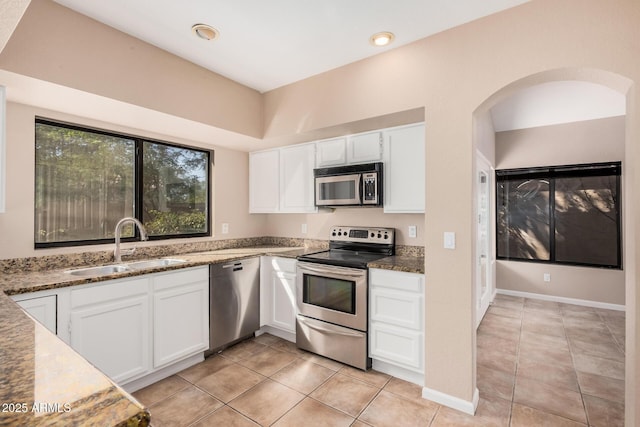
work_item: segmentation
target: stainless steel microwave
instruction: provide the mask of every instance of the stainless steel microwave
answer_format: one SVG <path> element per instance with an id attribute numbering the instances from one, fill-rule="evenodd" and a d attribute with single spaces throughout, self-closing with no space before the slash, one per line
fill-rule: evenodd
<path id="1" fill-rule="evenodd" d="M 362 206 L 382 206 L 383 202 L 383 162 L 373 163 L 314 169 L 315 189 L 315 205 L 319 207 Z"/>

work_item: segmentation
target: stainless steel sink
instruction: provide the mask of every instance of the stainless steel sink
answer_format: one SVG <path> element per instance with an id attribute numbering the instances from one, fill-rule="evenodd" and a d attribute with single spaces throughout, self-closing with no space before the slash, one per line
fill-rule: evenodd
<path id="1" fill-rule="evenodd" d="M 66 273 L 77 276 L 96 276 L 105 275 L 123 272 L 129 270 L 129 267 L 124 265 L 106 265 L 102 266 L 98 266 L 94 267 L 82 268 L 64 271 Z"/>
<path id="2" fill-rule="evenodd" d="M 169 266 L 179 264 L 186 262 L 185 260 L 179 259 L 170 259 L 156 259 L 148 260 L 126 263 L 126 267 L 137 270 L 144 269 Z"/>
<path id="3" fill-rule="evenodd" d="M 180 259 L 168 259 L 157 259 L 138 261 L 121 264 L 115 264 L 100 266 L 66 270 L 65 273 L 77 276 L 99 276 L 135 270 L 139 270 L 150 269 L 158 267 L 164 267 L 183 263 L 187 261 Z"/>

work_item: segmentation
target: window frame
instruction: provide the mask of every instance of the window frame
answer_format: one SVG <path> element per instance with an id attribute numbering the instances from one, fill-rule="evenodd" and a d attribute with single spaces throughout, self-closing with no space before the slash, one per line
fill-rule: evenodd
<path id="1" fill-rule="evenodd" d="M 622 165 L 621 161 L 609 162 L 555 166 L 495 170 L 495 189 L 496 193 L 495 202 L 496 213 L 500 211 L 500 207 L 498 195 L 500 182 L 519 179 L 549 179 L 549 260 L 535 259 L 501 255 L 497 252 L 500 239 L 498 231 L 500 228 L 498 215 L 495 215 L 495 224 L 496 230 L 495 237 L 496 259 L 501 260 L 573 266 L 623 270 L 622 255 L 622 216 L 621 189 Z M 556 260 L 556 219 L 555 182 L 556 178 L 579 178 L 592 176 L 612 176 L 616 178 L 615 188 L 616 194 L 615 203 L 616 215 L 617 261 L 616 265 L 608 265 Z"/>
<path id="2" fill-rule="evenodd" d="M 134 141 L 134 185 L 133 216 L 142 222 L 143 205 L 142 201 L 144 189 L 142 185 L 143 179 L 142 173 L 144 165 L 143 156 L 143 146 L 144 142 L 163 145 L 176 148 L 192 150 L 206 155 L 207 196 L 206 209 L 206 231 L 200 233 L 157 235 L 149 235 L 147 240 L 152 241 L 204 237 L 210 237 L 212 233 L 212 190 L 211 186 L 212 180 L 212 170 L 214 155 L 214 151 L 176 143 L 119 132 L 42 117 L 35 115 L 34 128 L 38 124 L 60 127 L 78 131 L 94 133 L 107 136 L 130 139 Z M 37 213 L 35 207 L 36 183 L 34 179 L 34 216 L 33 220 L 34 228 L 34 249 L 40 249 L 110 244 L 115 243 L 115 238 L 108 238 L 51 242 L 36 242 L 35 226 Z M 140 240 L 139 230 L 134 226 L 134 236 L 121 238 L 121 242 L 130 242 Z M 34 175 L 37 167 L 35 152 L 34 153 Z M 34 148 L 36 141 L 36 136 L 34 131 Z"/>

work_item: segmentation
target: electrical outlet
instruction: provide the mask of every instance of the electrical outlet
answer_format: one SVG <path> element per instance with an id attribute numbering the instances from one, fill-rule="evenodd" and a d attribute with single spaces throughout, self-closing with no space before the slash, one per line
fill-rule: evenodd
<path id="1" fill-rule="evenodd" d="M 408 233 L 410 238 L 416 238 L 417 236 L 417 227 L 414 225 L 412 225 L 408 227 Z"/>
<path id="2" fill-rule="evenodd" d="M 544 282 L 549 282 L 551 281 L 551 277 L 550 273 L 545 273 L 544 272 L 543 277 Z"/>
<path id="3" fill-rule="evenodd" d="M 307 234 L 308 228 L 306 223 L 303 223 L 301 227 L 301 233 L 303 234 Z"/>
<path id="4" fill-rule="evenodd" d="M 228 234 L 229 232 L 229 224 L 227 223 L 222 223 L 222 234 Z"/>

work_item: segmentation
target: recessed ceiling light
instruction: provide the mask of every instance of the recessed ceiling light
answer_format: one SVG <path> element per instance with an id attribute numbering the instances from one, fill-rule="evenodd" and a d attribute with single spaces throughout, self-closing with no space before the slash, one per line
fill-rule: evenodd
<path id="1" fill-rule="evenodd" d="M 370 37 L 370 43 L 375 46 L 385 46 L 389 44 L 393 41 L 395 37 L 393 33 L 389 32 L 379 32 Z"/>
<path id="2" fill-rule="evenodd" d="M 193 33 L 199 37 L 205 40 L 213 40 L 219 37 L 219 33 L 216 29 L 209 25 L 205 24 L 196 24 L 191 27 Z"/>

